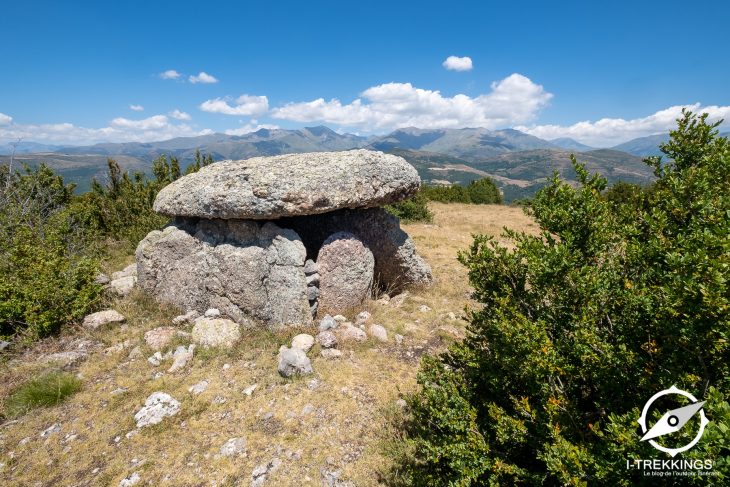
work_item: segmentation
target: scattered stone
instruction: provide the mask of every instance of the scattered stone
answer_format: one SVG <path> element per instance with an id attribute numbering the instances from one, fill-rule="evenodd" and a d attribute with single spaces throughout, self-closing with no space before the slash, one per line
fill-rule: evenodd
<path id="1" fill-rule="evenodd" d="M 192 337 L 194 342 L 204 347 L 217 347 L 232 348 L 241 337 L 240 326 L 231 320 L 219 318 L 208 318 L 205 317 L 196 319 L 192 332 Z"/>
<path id="2" fill-rule="evenodd" d="M 404 340 L 404 336 L 399 334 L 395 334 L 394 338 L 397 345 L 401 345 L 402 344 Z"/>
<path id="3" fill-rule="evenodd" d="M 338 328 L 338 332 L 339 338 L 343 341 L 355 341 L 362 342 L 367 340 L 367 334 L 361 329 L 350 324 L 346 324 Z"/>
<path id="4" fill-rule="evenodd" d="M 213 398 L 212 403 L 218 405 L 226 404 L 227 400 L 224 396 L 218 395 Z"/>
<path id="5" fill-rule="evenodd" d="M 138 484 L 141 480 L 141 478 L 138 472 L 134 472 L 128 477 L 120 481 L 119 486 L 120 487 L 131 487 Z"/>
<path id="6" fill-rule="evenodd" d="M 311 349 L 315 342 L 315 338 L 308 334 L 299 334 L 294 337 L 291 344 L 292 348 L 296 348 L 300 349 L 306 353 Z"/>
<path id="7" fill-rule="evenodd" d="M 245 456 L 246 452 L 246 440 L 243 438 L 230 438 L 220 449 L 220 454 L 222 457 Z"/>
<path id="8" fill-rule="evenodd" d="M 319 293 L 319 288 L 313 285 L 309 285 L 306 290 L 307 298 L 310 302 L 315 301 L 318 299 Z"/>
<path id="9" fill-rule="evenodd" d="M 135 346 L 131 351 L 128 358 L 132 360 L 144 357 L 143 356 L 142 352 L 139 346 Z"/>
<path id="10" fill-rule="evenodd" d="M 275 457 L 270 461 L 264 464 L 261 464 L 254 468 L 251 475 L 252 479 L 249 487 L 262 487 L 266 481 L 269 474 L 273 472 L 279 468 L 281 464 L 281 460 Z"/>
<path id="11" fill-rule="evenodd" d="M 158 391 L 150 395 L 145 402 L 145 406 L 136 413 L 134 417 L 138 428 L 144 427 L 160 423 L 166 417 L 176 415 L 180 410 L 180 403 L 168 394 L 163 392 Z"/>
<path id="12" fill-rule="evenodd" d="M 202 393 L 207 389 L 209 385 L 209 381 L 207 380 L 203 380 L 188 388 L 188 391 L 194 395 L 198 395 Z"/>
<path id="13" fill-rule="evenodd" d="M 337 338 L 335 334 L 331 331 L 327 330 L 328 331 L 323 331 L 318 334 L 316 338 L 317 343 L 319 343 L 321 347 L 326 348 L 333 348 L 337 346 Z"/>
<path id="14" fill-rule="evenodd" d="M 0 340 L 0 352 L 3 351 L 9 347 L 10 347 L 11 343 L 7 341 L 3 340 Z"/>
<path id="15" fill-rule="evenodd" d="M 247 396 L 251 396 L 255 390 L 258 386 L 258 384 L 252 384 L 243 390 L 243 394 L 244 394 Z"/>
<path id="16" fill-rule="evenodd" d="M 98 273 L 95 278 L 94 281 L 95 284 L 104 285 L 109 284 L 110 280 L 110 279 L 106 274 L 102 273 Z"/>
<path id="17" fill-rule="evenodd" d="M 148 347 L 154 351 L 158 351 L 167 347 L 178 334 L 179 330 L 173 327 L 160 327 L 147 331 L 143 336 Z"/>
<path id="18" fill-rule="evenodd" d="M 456 314 L 454 312 L 450 312 L 447 314 L 447 318 L 452 321 L 456 320 L 457 318 Z"/>
<path id="19" fill-rule="evenodd" d="M 406 407 L 407 407 L 407 402 L 403 399 L 401 398 L 395 401 L 396 406 L 397 406 L 402 409 Z"/>
<path id="20" fill-rule="evenodd" d="M 192 344 L 187 347 L 183 346 L 178 346 L 172 356 L 173 360 L 173 364 L 171 366 L 168 370 L 168 373 L 173 373 L 183 369 L 188 363 L 192 359 L 195 347 L 196 345 Z"/>
<path id="21" fill-rule="evenodd" d="M 371 314 L 367 311 L 362 311 L 356 316 L 355 321 L 355 325 L 359 325 L 367 323 L 371 318 Z"/>
<path id="22" fill-rule="evenodd" d="M 83 321 L 83 326 L 88 329 L 92 330 L 96 330 L 103 326 L 111 324 L 124 322 L 126 319 L 123 315 L 112 309 L 107 309 L 109 310 L 100 311 L 86 316 Z"/>
<path id="23" fill-rule="evenodd" d="M 318 268 L 316 263 L 311 259 L 307 259 L 304 265 L 304 269 L 305 275 L 310 276 L 315 274 L 318 272 Z"/>
<path id="24" fill-rule="evenodd" d="M 111 390 L 111 395 L 120 395 L 126 393 L 128 390 L 128 388 L 120 387 L 116 389 L 115 388 L 112 392 Z"/>
<path id="25" fill-rule="evenodd" d="M 47 429 L 40 433 L 40 437 L 43 438 L 47 437 L 53 434 L 60 432 L 61 428 L 60 424 L 56 423 L 55 423 L 48 427 Z"/>
<path id="26" fill-rule="evenodd" d="M 369 327 L 369 332 L 371 336 L 375 337 L 378 341 L 383 342 L 387 342 L 388 338 L 386 329 L 382 325 L 374 324 Z"/>
<path id="27" fill-rule="evenodd" d="M 158 351 L 151 356 L 147 359 L 149 363 L 156 367 L 160 365 L 163 360 L 163 358 L 162 354 Z"/>
<path id="28" fill-rule="evenodd" d="M 339 323 L 342 323 L 347 321 L 347 318 L 344 316 L 340 314 L 333 316 L 333 318 L 334 320 Z"/>
<path id="29" fill-rule="evenodd" d="M 373 282 L 375 261 L 372 252 L 353 233 L 343 232 L 337 232 L 327 238 L 320 248 L 317 259 L 320 277 L 318 304 L 323 311 L 345 310 L 360 306 L 368 296 Z"/>
<path id="30" fill-rule="evenodd" d="M 314 405 L 310 404 L 306 404 L 302 409 L 301 414 L 303 416 L 309 415 L 315 411 L 315 409 Z"/>
<path id="31" fill-rule="evenodd" d="M 208 318 L 216 318 L 220 316 L 221 314 L 220 310 L 216 308 L 211 308 L 207 310 L 206 311 L 204 315 L 204 316 Z"/>
<path id="32" fill-rule="evenodd" d="M 225 363 L 222 367 L 223 370 L 225 371 L 230 369 L 231 367 L 232 366 L 228 363 Z"/>
<path id="33" fill-rule="evenodd" d="M 334 318 L 328 314 L 320 321 L 319 328 L 320 331 L 324 331 L 338 327 L 338 321 Z"/>
<path id="34" fill-rule="evenodd" d="M 418 307 L 418 311 L 425 313 L 431 311 L 431 308 L 428 306 L 424 304 Z"/>
<path id="35" fill-rule="evenodd" d="M 298 348 L 285 348 L 279 352 L 279 356 L 278 373 L 284 377 L 291 377 L 294 375 L 305 375 L 310 374 L 313 372 L 310 361 L 305 352 Z"/>
<path id="36" fill-rule="evenodd" d="M 319 273 L 314 273 L 316 274 L 308 275 L 306 278 L 306 282 L 307 286 L 319 286 L 320 278 Z"/>
<path id="37" fill-rule="evenodd" d="M 137 276 L 128 276 L 117 279 L 112 280 L 110 284 L 110 289 L 116 294 L 122 297 L 127 296 L 135 286 L 137 282 Z"/>
<path id="38" fill-rule="evenodd" d="M 199 317 L 199 313 L 195 310 L 191 310 L 186 313 L 173 318 L 172 323 L 173 325 L 178 326 L 188 323 L 193 323 L 195 319 Z"/>
<path id="39" fill-rule="evenodd" d="M 137 275 L 137 267 L 136 263 L 131 263 L 122 270 L 112 273 L 111 280 L 115 280 Z"/>
<path id="40" fill-rule="evenodd" d="M 47 355 L 41 357 L 41 361 L 47 363 L 57 363 L 63 368 L 71 368 L 88 359 L 88 354 L 83 351 L 76 350 L 74 351 L 59 352 Z"/>
<path id="41" fill-rule="evenodd" d="M 390 299 L 390 305 L 396 307 L 401 307 L 409 296 L 410 295 L 408 291 L 404 291 Z"/>
<path id="42" fill-rule="evenodd" d="M 334 348 L 330 348 L 328 349 L 324 349 L 320 351 L 320 355 L 327 360 L 338 359 L 342 357 L 342 352 L 339 350 Z"/>

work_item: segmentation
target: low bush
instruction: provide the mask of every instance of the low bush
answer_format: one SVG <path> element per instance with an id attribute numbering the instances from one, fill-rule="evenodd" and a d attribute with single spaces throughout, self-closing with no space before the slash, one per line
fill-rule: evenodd
<path id="1" fill-rule="evenodd" d="M 5 417 L 14 418 L 22 415 L 36 408 L 53 406 L 58 404 L 81 389 L 82 385 L 81 381 L 72 374 L 59 372 L 48 372 L 21 385 L 8 397 L 5 403 Z"/>
<path id="2" fill-rule="evenodd" d="M 433 214 L 428 208 L 428 200 L 421 190 L 416 195 L 406 200 L 401 201 L 385 207 L 386 211 L 397 217 L 402 221 L 406 223 L 415 222 L 431 222 L 433 219 Z"/>

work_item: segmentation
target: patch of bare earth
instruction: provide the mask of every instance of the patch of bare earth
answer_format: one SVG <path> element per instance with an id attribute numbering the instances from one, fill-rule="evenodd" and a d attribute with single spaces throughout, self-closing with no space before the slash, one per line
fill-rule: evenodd
<path id="1" fill-rule="evenodd" d="M 457 251 L 468 247 L 475 232 L 498 236 L 504 226 L 533 233 L 537 229 L 518 207 L 432 204 L 435 223 L 403 225 L 433 269 L 435 281 L 431 288 L 412 291 L 402 303 L 371 301 L 363 307 L 372 313 L 372 322 L 383 325 L 389 333 L 387 344 L 371 339 L 358 345 L 339 344 L 343 357 L 332 361 L 320 357 L 318 344 L 310 352 L 314 374 L 294 380 L 281 379 L 276 370 L 278 348 L 304 329 L 285 333 L 249 332 L 233 351 L 196 349 L 192 363 L 177 373 L 168 373 L 169 360 L 156 368 L 146 360 L 153 352 L 145 347 L 144 332 L 159 326 L 170 326 L 177 310 L 161 307 L 139 292 L 110 304 L 127 317 L 127 324 L 93 332 L 74 329 L 62 337 L 46 340 L 0 362 L 0 403 L 22 381 L 52 367 L 38 360 L 42 354 L 85 347 L 89 358 L 71 369 L 83 379 L 83 389 L 60 406 L 37 410 L 0 425 L 0 485 L 60 486 L 65 485 L 115 485 L 137 473 L 140 485 L 250 485 L 255 468 L 270 463 L 263 485 L 379 485 L 390 461 L 382 452 L 385 427 L 384 411 L 394 407 L 401 393 L 413 390 L 420 355 L 440 350 L 464 334 L 463 308 L 471 304 L 465 269 L 456 260 Z M 154 391 L 166 392 L 182 404 L 179 413 L 150 428 L 136 429 L 134 415 Z M 245 451 L 231 456 L 221 455 L 221 447 L 231 438 L 245 438 Z M 198 395 L 187 389 L 205 380 L 209 387 Z M 130 358 L 130 351 L 139 346 L 142 357 Z M 404 337 L 398 345 L 395 334 Z"/>

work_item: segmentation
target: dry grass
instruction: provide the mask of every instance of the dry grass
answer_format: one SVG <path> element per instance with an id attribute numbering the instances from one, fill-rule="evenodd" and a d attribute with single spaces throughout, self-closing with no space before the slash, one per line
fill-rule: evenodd
<path id="1" fill-rule="evenodd" d="M 448 318 L 449 313 L 460 315 L 470 299 L 465 269 L 456 261 L 456 252 L 469 246 L 473 232 L 499 235 L 503 226 L 532 232 L 536 228 L 518 207 L 431 204 L 435 223 L 404 226 L 433 268 L 436 283 L 430 288 L 413 292 L 400 307 L 370 302 L 365 306 L 389 332 L 390 342 L 384 345 L 371 341 L 354 346 L 341 346 L 345 355 L 340 361 L 326 361 L 319 356 L 317 346 L 310 352 L 315 372 L 312 376 L 291 381 L 280 378 L 276 372 L 277 348 L 302 329 L 284 333 L 250 332 L 234 351 L 197 351 L 191 366 L 176 374 L 165 373 L 168 364 L 155 368 L 144 359 L 129 360 L 130 349 L 139 344 L 147 357 L 152 353 L 143 346 L 143 332 L 157 326 L 168 325 L 175 312 L 138 293 L 112 304 L 129 319 L 127 325 L 82 336 L 83 332 L 39 343 L 33 348 L 0 364 L 0 403 L 14 385 L 43 372 L 47 367 L 36 360 L 39 354 L 78 346 L 78 340 L 93 340 L 92 356 L 76 370 L 84 385 L 82 390 L 59 406 L 40 410 L 0 425 L 0 485 L 118 485 L 120 480 L 138 471 L 145 485 L 249 485 L 253 468 L 278 456 L 283 464 L 271 475 L 267 485 L 322 485 L 322 471 L 341 471 L 341 478 L 360 486 L 379 485 L 390 461 L 382 453 L 385 411 L 392 408 L 400 393 L 413 390 L 420 354 L 443 348 L 445 342 L 463 333 L 465 322 Z M 181 413 L 154 426 L 127 437 L 135 428 L 133 416 L 149 394 L 165 390 L 182 403 Z M 218 458 L 219 448 L 232 437 L 244 437 L 247 442 L 247 457 Z M 187 388 L 203 379 L 210 382 L 208 390 L 196 397 Z M 124 351 L 105 353 L 103 348 L 131 340 Z M 57 422 L 61 431 L 41 438 L 40 433 Z M 250 398 L 242 391 L 251 384 L 259 384 Z M 406 336 L 401 347 L 392 341 L 395 333 Z M 432 309 L 425 312 L 418 309 L 423 303 Z M 302 412 L 307 405 L 313 406 L 311 413 Z M 157 371 L 165 372 L 161 378 L 153 378 Z M 122 387 L 125 392 L 111 394 Z"/>

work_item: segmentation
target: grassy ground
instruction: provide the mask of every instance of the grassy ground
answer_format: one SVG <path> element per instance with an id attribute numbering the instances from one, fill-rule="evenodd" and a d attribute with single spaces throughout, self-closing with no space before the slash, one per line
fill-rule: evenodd
<path id="1" fill-rule="evenodd" d="M 178 310 L 161 307 L 139 292 L 110 304 L 128 318 L 127 325 L 91 333 L 79 329 L 39 344 L 0 363 L 0 408 L 14 389 L 29 378 L 48 372 L 50 366 L 37 359 L 45 353 L 83 348 L 90 351 L 90 357 L 74 370 L 82 381 L 82 389 L 58 406 L 42 408 L 0 425 L 0 485 L 115 485 L 137 471 L 143 485 L 249 485 L 254 467 L 277 457 L 282 465 L 270 475 L 267 485 L 322 485 L 323 472 L 339 472 L 339 478 L 359 486 L 379 485 L 391 465 L 382 448 L 387 439 L 385 418 L 401 394 L 413 390 L 420 355 L 442 349 L 450 340 L 463 336 L 465 323 L 459 317 L 470 302 L 465 270 L 456 260 L 457 251 L 468 246 L 474 233 L 499 235 L 503 226 L 530 232 L 537 229 L 518 207 L 431 204 L 435 223 L 404 225 L 433 269 L 435 282 L 431 288 L 412 292 L 401 306 L 370 301 L 364 306 L 389 332 L 390 340 L 386 345 L 371 341 L 353 346 L 340 346 L 345 355 L 336 362 L 319 357 L 317 345 L 310 353 L 315 374 L 302 379 L 284 380 L 276 372 L 278 347 L 303 329 L 284 333 L 250 332 L 234 351 L 197 351 L 191 365 L 175 374 L 165 372 L 170 362 L 156 368 L 145 360 L 152 352 L 144 347 L 144 331 L 169 324 Z M 135 433 L 134 415 L 150 393 L 163 390 L 181 402 L 181 412 L 157 425 Z M 234 436 L 246 438 L 247 456 L 223 458 L 218 455 L 221 445 Z M 211 383 L 206 391 L 194 397 L 187 389 L 203 379 Z M 144 357 L 132 360 L 128 357 L 134 346 L 140 346 Z M 392 337 L 397 333 L 406 336 L 402 344 L 397 346 Z M 255 391 L 249 397 L 242 390 L 257 383 Z M 57 423 L 57 430 L 41 437 L 41 433 Z M 130 259 L 120 256 L 119 269 Z M 424 304 L 431 310 L 418 310 Z"/>

